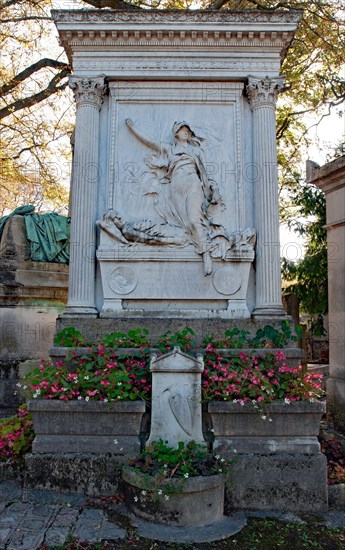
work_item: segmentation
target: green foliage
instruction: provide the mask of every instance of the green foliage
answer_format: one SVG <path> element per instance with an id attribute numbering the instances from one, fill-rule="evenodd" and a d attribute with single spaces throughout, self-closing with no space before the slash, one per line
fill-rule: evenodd
<path id="1" fill-rule="evenodd" d="M 187 479 L 191 477 L 200 476 L 207 476 L 226 472 L 229 465 L 227 461 L 207 451 L 205 447 L 193 441 L 187 443 L 179 442 L 177 449 L 168 446 L 166 442 L 159 440 L 151 443 L 143 450 L 140 456 L 130 461 L 129 464 L 143 473 L 153 476 L 156 480 L 160 482 L 166 479 L 177 478 Z"/>
<path id="2" fill-rule="evenodd" d="M 100 341 L 100 344 L 107 347 L 118 348 L 144 348 L 150 346 L 150 342 L 148 339 L 149 330 L 145 329 L 136 328 L 131 330 L 127 333 L 119 332 L 110 333 L 103 336 Z"/>
<path id="3" fill-rule="evenodd" d="M 220 355 L 216 349 L 210 349 L 205 358 L 205 368 L 203 374 L 202 394 L 205 401 L 229 401 L 243 405 L 247 403 L 253 405 L 259 412 L 264 410 L 265 406 L 274 400 L 283 400 L 287 403 L 294 401 L 308 400 L 313 401 L 324 395 L 321 385 L 322 375 L 311 373 L 303 373 L 301 366 L 293 367 L 287 366 L 285 355 L 281 352 L 269 353 L 262 355 L 239 353 L 238 357 L 227 358 Z"/>
<path id="4" fill-rule="evenodd" d="M 43 361 L 38 369 L 35 369 L 24 378 L 30 387 L 34 398 L 57 399 L 66 401 L 75 399 L 89 401 L 89 399 L 106 401 L 149 399 L 151 392 L 151 375 L 149 369 L 149 357 L 138 358 L 133 356 L 116 357 L 113 349 L 102 347 L 91 348 L 85 356 L 78 356 L 76 352 L 71 352 L 64 361 L 60 361 L 55 364 L 48 361 Z"/>
<path id="5" fill-rule="evenodd" d="M 213 347 L 228 349 L 244 349 L 249 348 L 253 349 L 266 348 L 279 348 L 287 346 L 298 339 L 291 329 L 290 323 L 287 321 L 281 321 L 281 330 L 276 329 L 270 325 L 265 325 L 264 327 L 257 330 L 255 336 L 251 339 L 249 331 L 241 330 L 237 327 L 225 332 L 225 338 L 216 340 L 213 336 L 206 336 L 203 341 L 203 344 L 206 348 L 209 344 Z M 296 326 L 295 331 L 298 337 L 301 337 L 301 327 Z"/>
<path id="6" fill-rule="evenodd" d="M 196 335 L 190 327 L 186 327 L 180 331 L 176 331 L 175 333 L 171 333 L 171 331 L 169 331 L 164 334 L 158 339 L 157 344 L 158 349 L 163 352 L 166 352 L 172 349 L 176 346 L 180 347 L 182 351 L 188 351 L 195 348 L 195 342 L 192 337 Z"/>
<path id="7" fill-rule="evenodd" d="M 304 258 L 295 263 L 284 258 L 282 266 L 284 278 L 289 284 L 284 291 L 296 294 L 300 301 L 301 310 L 312 316 L 311 323 L 312 330 L 315 335 L 324 335 L 323 322 L 323 317 L 328 311 L 328 276 L 326 231 L 324 227 L 326 220 L 326 203 L 324 193 L 314 186 L 304 184 L 292 193 L 292 199 L 296 207 L 295 217 L 287 222 L 289 227 L 306 238 L 306 245 Z M 333 249 L 330 243 L 329 256 L 335 260 L 339 251 Z"/>
<path id="8" fill-rule="evenodd" d="M 80 332 L 72 326 L 70 327 L 66 327 L 57 333 L 54 339 L 54 344 L 57 345 L 67 347 L 73 347 L 82 346 L 86 345 L 85 340 Z"/>
<path id="9" fill-rule="evenodd" d="M 17 415 L 0 420 L 0 461 L 22 461 L 27 453 L 31 451 L 32 442 L 35 435 L 33 430 L 32 419 L 31 415 L 28 413 L 26 405 L 22 405 L 18 410 Z"/>

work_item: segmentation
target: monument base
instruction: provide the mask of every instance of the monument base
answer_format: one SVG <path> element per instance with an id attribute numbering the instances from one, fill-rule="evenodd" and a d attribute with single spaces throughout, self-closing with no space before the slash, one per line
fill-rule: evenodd
<path id="1" fill-rule="evenodd" d="M 229 252 L 225 261 L 218 258 L 212 260 L 212 273 L 205 275 L 201 256 L 196 253 L 192 245 L 177 249 L 167 247 L 142 245 L 123 245 L 111 246 L 108 236 L 102 236 L 104 243 L 97 252 L 101 272 L 104 300 L 100 316 L 106 318 L 132 317 L 136 318 L 145 317 L 164 318 L 176 315 L 182 318 L 196 318 L 249 319 L 251 315 L 247 305 L 247 297 L 250 268 L 254 258 L 253 247 L 241 248 Z"/>
<path id="2" fill-rule="evenodd" d="M 255 320 L 247 319 L 232 319 L 220 318 L 220 316 L 208 317 L 207 316 L 191 317 L 187 311 L 185 316 L 170 312 L 170 315 L 153 316 L 150 312 L 136 316 L 130 315 L 128 317 L 124 311 L 121 315 L 104 318 L 84 318 L 60 315 L 57 320 L 56 327 L 57 332 L 67 327 L 73 326 L 81 333 L 87 343 L 96 343 L 100 338 L 106 334 L 119 331 L 125 333 L 136 328 L 145 329 L 149 331 L 150 340 L 153 342 L 167 332 L 175 333 L 188 327 L 192 329 L 195 335 L 193 339 L 197 345 L 201 345 L 203 340 L 207 336 L 212 336 L 216 338 L 224 337 L 225 331 L 231 331 L 235 326 L 241 331 L 248 331 L 251 338 L 254 337 L 257 330 L 267 325 L 270 325 L 281 332 L 281 319 L 276 318 Z M 292 348 L 296 348 L 296 342 L 291 341 L 287 347 Z M 293 332 L 293 327 L 291 322 L 291 329 Z"/>

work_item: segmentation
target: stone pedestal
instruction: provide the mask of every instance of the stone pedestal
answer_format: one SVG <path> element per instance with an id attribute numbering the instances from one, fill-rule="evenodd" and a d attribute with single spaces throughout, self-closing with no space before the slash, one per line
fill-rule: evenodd
<path id="1" fill-rule="evenodd" d="M 329 306 L 329 350 L 330 376 L 327 382 L 327 402 L 330 415 L 333 419 L 336 429 L 345 434 L 345 250 L 344 246 L 345 240 L 345 155 L 319 168 L 315 168 L 315 164 L 311 163 L 307 167 L 308 182 L 317 185 L 326 195 L 326 219 L 328 258 L 328 284 Z"/>
<path id="2" fill-rule="evenodd" d="M 151 360 L 152 384 L 152 405 L 151 428 L 148 444 L 153 441 L 163 440 L 168 442 L 168 446 L 177 448 L 179 442 L 188 442 L 192 440 L 198 443 L 204 443 L 202 431 L 201 390 L 201 374 L 203 370 L 203 360 L 201 355 L 195 359 L 181 351 L 176 346 L 173 351 L 160 357 L 154 355 Z"/>

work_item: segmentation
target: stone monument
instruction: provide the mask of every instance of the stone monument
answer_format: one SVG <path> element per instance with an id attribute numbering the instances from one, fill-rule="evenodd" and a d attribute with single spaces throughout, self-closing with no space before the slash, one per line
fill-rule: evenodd
<path id="1" fill-rule="evenodd" d="M 330 417 L 334 422 L 335 428 L 345 434 L 345 281 L 345 257 L 344 253 L 345 231 L 345 155 L 320 167 L 310 161 L 307 165 L 307 182 L 316 185 L 326 194 L 326 220 L 328 259 L 328 287 L 329 309 L 330 359 L 330 376 L 327 382 L 327 406 Z"/>
<path id="2" fill-rule="evenodd" d="M 285 84 L 279 75 L 281 62 L 291 42 L 300 17 L 300 12 L 260 12 L 141 10 L 131 12 L 106 10 L 52 11 L 61 39 L 75 73 L 69 80 L 77 103 L 72 196 L 71 253 L 68 303 L 62 321 L 74 325 L 83 318 L 123 319 L 164 318 L 224 320 L 282 318 L 285 314 L 282 306 L 280 270 L 277 168 L 275 133 L 275 107 L 278 94 Z"/>

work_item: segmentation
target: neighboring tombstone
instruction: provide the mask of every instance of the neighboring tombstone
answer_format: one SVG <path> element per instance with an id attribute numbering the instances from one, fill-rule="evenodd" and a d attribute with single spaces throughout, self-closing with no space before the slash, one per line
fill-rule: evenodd
<path id="1" fill-rule="evenodd" d="M 38 252 L 38 244 L 28 240 L 25 218 L 32 215 L 34 207 L 26 206 L 15 210 L 21 215 L 13 214 L 4 219 L 1 225 L 0 252 L 0 416 L 7 416 L 15 413 L 17 406 L 25 400 L 17 386 L 22 368 L 25 369 L 27 365 L 22 365 L 27 361 L 39 360 L 48 358 L 48 351 L 53 343 L 57 317 L 63 310 L 67 301 L 68 265 L 44 261 L 31 261 L 30 254 L 34 251 Z"/>
<path id="2" fill-rule="evenodd" d="M 173 351 L 159 357 L 155 355 L 151 358 L 152 386 L 152 401 L 151 430 L 147 444 L 153 441 L 162 440 L 172 447 L 177 447 L 179 442 L 187 443 L 192 440 L 200 444 L 205 444 L 202 431 L 201 386 L 201 375 L 204 368 L 202 355 L 195 358 L 181 352 L 180 347 L 175 347 Z"/>
<path id="3" fill-rule="evenodd" d="M 77 106 L 73 175 L 71 243 L 76 243 L 71 252 L 68 306 L 64 315 L 69 323 L 82 317 L 133 318 L 237 319 L 285 317 L 281 295 L 275 108 L 279 91 L 283 89 L 283 79 L 278 76 L 282 59 L 292 39 L 301 15 L 297 12 L 135 10 L 129 13 L 115 10 L 52 11 L 61 39 L 75 73 L 70 79 Z"/>
<path id="4" fill-rule="evenodd" d="M 320 167 L 316 163 L 308 162 L 307 167 L 307 181 L 319 187 L 326 194 L 326 218 L 328 262 L 329 327 L 329 368 L 330 376 L 327 382 L 327 404 L 330 415 L 334 422 L 335 428 L 345 434 L 345 245 L 345 155 Z"/>

